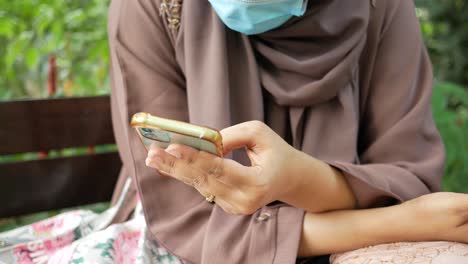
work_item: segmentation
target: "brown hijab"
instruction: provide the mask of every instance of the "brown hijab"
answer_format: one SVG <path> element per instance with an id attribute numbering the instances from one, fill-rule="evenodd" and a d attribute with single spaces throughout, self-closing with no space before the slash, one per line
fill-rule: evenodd
<path id="1" fill-rule="evenodd" d="M 303 210 L 280 204 L 266 206 L 251 216 L 231 216 L 217 206 L 205 202 L 203 197 L 192 188 L 174 180 L 159 176 L 156 171 L 145 166 L 146 152 L 128 124 L 132 114 L 139 111 L 210 126 L 219 129 L 248 120 L 262 120 L 295 147 L 343 171 L 362 208 L 388 205 L 439 189 L 444 157 L 443 147 L 431 117 L 430 104 L 432 74 L 429 60 L 423 44 L 412 1 L 382 1 L 374 8 L 368 0 L 356 1 L 323 0 L 310 2 L 308 10 L 303 17 L 292 19 L 279 28 L 256 36 L 248 37 L 225 28 L 207 1 L 182 1 L 180 29 L 176 30 L 170 24 L 178 15 L 178 1 L 150 0 L 131 1 L 113 0 L 109 17 L 109 35 L 112 64 L 112 108 L 115 134 L 124 165 L 120 182 L 130 176 L 140 196 L 152 237 L 187 263 L 294 263 L 302 225 Z M 235 152 L 233 159 L 246 163 L 244 152 Z"/>
<path id="2" fill-rule="evenodd" d="M 208 2 L 204 3 L 186 1 L 183 5 L 183 21 L 179 38 L 176 43 L 176 47 L 185 50 L 177 59 L 184 71 L 188 86 L 196 87 L 193 94 L 188 97 L 190 121 L 219 128 L 223 128 L 243 121 L 254 120 L 264 120 L 276 129 L 281 136 L 291 133 L 294 146 L 311 153 L 311 146 L 301 146 L 304 111 L 308 108 L 331 100 L 344 90 L 352 90 L 352 83 L 357 81 L 358 60 L 365 44 L 370 4 L 364 0 L 357 3 L 340 3 L 336 1 L 312 1 L 303 17 L 294 18 L 278 29 L 259 35 L 250 37 L 228 30 L 212 11 Z M 204 101 L 207 95 L 223 103 L 216 105 L 199 103 Z M 213 33 L 200 36 L 201 30 Z M 269 115 L 269 108 L 276 110 L 274 115 Z M 197 22 L 204 27 L 193 27 Z M 278 115 L 285 117 L 279 120 Z M 336 19 L 338 13 L 341 19 Z"/>

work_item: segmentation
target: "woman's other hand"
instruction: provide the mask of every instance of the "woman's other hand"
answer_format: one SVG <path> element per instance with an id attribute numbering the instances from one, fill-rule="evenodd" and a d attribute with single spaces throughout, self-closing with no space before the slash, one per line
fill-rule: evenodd
<path id="1" fill-rule="evenodd" d="M 161 173 L 175 178 L 194 187 L 205 197 L 215 196 L 215 202 L 226 211 L 233 214 L 251 214 L 260 208 L 274 201 L 282 201 L 309 211 L 316 212 L 353 207 L 354 198 L 344 179 L 336 180 L 343 176 L 326 164 L 295 149 L 286 142 L 265 124 L 258 121 L 250 121 L 227 128 L 221 131 L 223 137 L 224 155 L 236 149 L 245 147 L 251 162 L 251 166 L 245 166 L 233 160 L 223 158 L 185 146 L 173 144 L 164 150 L 154 145 L 150 148 L 146 162 L 147 166 L 157 169 Z M 348 195 L 344 206 L 342 202 L 335 203 L 338 197 Z"/>
<path id="2" fill-rule="evenodd" d="M 442 192 L 425 195 L 412 200 L 407 201 L 399 206 L 401 211 L 406 211 L 405 218 L 400 218 L 402 223 L 400 229 L 393 234 L 413 233 L 414 237 L 413 241 L 436 240 L 457 241 L 456 242 L 468 243 L 468 194 Z"/>

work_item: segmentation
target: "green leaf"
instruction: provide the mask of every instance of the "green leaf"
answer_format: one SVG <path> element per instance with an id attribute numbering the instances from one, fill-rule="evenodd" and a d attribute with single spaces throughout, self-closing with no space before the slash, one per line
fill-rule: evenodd
<path id="1" fill-rule="evenodd" d="M 45 32 L 45 31 L 55 19 L 54 18 L 54 10 L 49 6 L 43 4 L 37 9 L 38 13 L 35 19 L 36 30 L 35 31 L 38 35 L 39 36 L 43 36 Z"/>
<path id="2" fill-rule="evenodd" d="M 37 49 L 33 48 L 29 48 L 27 51 L 25 56 L 26 62 L 28 66 L 31 70 L 34 70 L 36 68 L 38 61 L 39 57 L 39 53 L 38 53 Z"/>
<path id="3" fill-rule="evenodd" d="M 7 70 L 12 68 L 13 66 L 18 60 L 22 51 L 23 45 L 20 44 L 20 41 L 18 41 L 11 44 L 7 47 L 7 50 L 5 58 L 5 65 Z"/>
<path id="4" fill-rule="evenodd" d="M 64 22 L 70 27 L 74 28 L 79 27 L 86 18 L 84 13 L 82 9 L 78 9 L 70 12 L 67 15 Z"/>
<path id="5" fill-rule="evenodd" d="M 9 38 L 13 36 L 15 24 L 14 25 L 14 20 L 11 18 L 0 18 L 0 36 L 3 36 Z"/>

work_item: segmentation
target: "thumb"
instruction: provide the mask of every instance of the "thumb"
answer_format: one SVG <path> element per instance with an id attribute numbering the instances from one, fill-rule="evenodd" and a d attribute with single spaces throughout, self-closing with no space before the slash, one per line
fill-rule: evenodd
<path id="1" fill-rule="evenodd" d="M 249 121 L 232 126 L 224 129 L 220 131 L 223 139 L 223 151 L 225 155 L 231 152 L 236 149 L 240 148 L 245 147 L 251 150 L 256 153 L 262 150 L 265 146 L 266 137 L 270 129 L 267 125 L 262 122 L 258 121 Z"/>

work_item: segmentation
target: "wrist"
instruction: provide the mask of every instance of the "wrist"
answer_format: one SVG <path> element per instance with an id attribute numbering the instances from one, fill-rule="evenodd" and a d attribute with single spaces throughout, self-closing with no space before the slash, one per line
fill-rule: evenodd
<path id="1" fill-rule="evenodd" d="M 320 177 L 322 177 L 320 169 L 320 161 L 312 157 L 301 151 L 295 149 L 290 155 L 289 162 L 288 181 L 286 190 L 282 194 L 279 200 L 295 207 L 300 208 L 312 213 L 320 212 L 320 203 L 322 202 L 319 196 L 320 192 L 316 189 L 320 188 Z"/>
<path id="2" fill-rule="evenodd" d="M 415 235 L 414 230 L 415 226 L 413 226 L 409 223 L 405 221 L 409 213 L 404 206 L 400 205 L 389 206 L 391 207 L 378 208 L 382 213 L 380 218 L 374 220 L 373 224 L 374 228 L 374 235 L 378 240 L 376 241 L 380 244 L 397 242 L 402 241 L 408 241 Z"/>
<path id="3" fill-rule="evenodd" d="M 356 205 L 356 200 L 353 193 L 346 180 L 344 175 L 337 169 L 324 162 L 313 157 L 301 151 L 295 150 L 291 157 L 290 171 L 288 175 L 290 180 L 288 184 L 290 187 L 287 189 L 279 200 L 312 213 L 317 213 L 334 210 L 347 209 L 353 209 Z"/>

